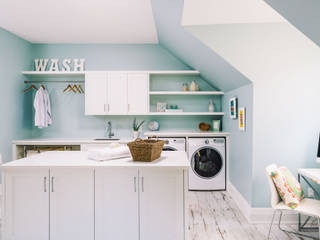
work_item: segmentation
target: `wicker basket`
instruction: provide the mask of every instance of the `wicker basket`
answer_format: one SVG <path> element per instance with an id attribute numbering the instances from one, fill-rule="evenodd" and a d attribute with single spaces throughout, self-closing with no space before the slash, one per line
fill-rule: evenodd
<path id="1" fill-rule="evenodd" d="M 151 162 L 159 158 L 161 155 L 162 150 L 165 143 L 165 141 L 159 140 L 150 140 L 152 139 L 147 140 L 143 140 L 139 138 L 136 139 L 136 140 L 127 144 L 130 150 L 132 157 L 134 161 L 149 162 Z"/>

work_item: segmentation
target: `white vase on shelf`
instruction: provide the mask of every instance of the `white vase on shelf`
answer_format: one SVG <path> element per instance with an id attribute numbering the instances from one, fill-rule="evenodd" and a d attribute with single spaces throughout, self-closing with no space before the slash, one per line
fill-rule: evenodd
<path id="1" fill-rule="evenodd" d="M 214 112 L 214 106 L 213 99 L 210 99 L 208 109 L 209 112 Z"/>

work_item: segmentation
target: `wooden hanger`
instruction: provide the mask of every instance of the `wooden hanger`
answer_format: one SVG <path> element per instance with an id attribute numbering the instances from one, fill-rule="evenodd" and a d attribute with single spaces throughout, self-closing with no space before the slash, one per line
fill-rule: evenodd
<path id="1" fill-rule="evenodd" d="M 25 93 L 32 89 L 38 90 L 38 89 L 35 85 L 31 85 L 31 86 L 24 90 L 24 94 Z"/>
<path id="2" fill-rule="evenodd" d="M 85 93 L 80 84 L 79 87 L 80 91 L 81 89 L 81 93 Z"/>
<path id="3" fill-rule="evenodd" d="M 81 93 L 80 89 L 75 85 L 72 87 L 75 88 L 78 93 Z"/>
<path id="4" fill-rule="evenodd" d="M 75 94 L 76 92 L 73 87 L 69 84 L 63 91 L 63 93 L 67 91 L 69 88 L 69 92 L 72 90 Z"/>
<path id="5" fill-rule="evenodd" d="M 41 86 L 45 91 L 45 89 L 44 85 L 41 85 Z"/>

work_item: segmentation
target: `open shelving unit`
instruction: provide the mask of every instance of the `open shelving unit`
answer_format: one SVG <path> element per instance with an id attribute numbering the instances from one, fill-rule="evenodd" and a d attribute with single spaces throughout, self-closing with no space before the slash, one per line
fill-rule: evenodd
<path id="1" fill-rule="evenodd" d="M 54 71 L 23 71 L 22 74 L 26 76 L 41 76 L 52 77 L 57 76 L 61 77 L 72 76 L 84 76 L 85 74 L 85 72 L 83 71 L 76 71 L 78 72 L 72 71 L 68 72 L 58 71 L 60 72 Z"/>
<path id="2" fill-rule="evenodd" d="M 152 95 L 224 95 L 224 92 L 218 91 L 150 91 L 149 94 Z"/>
<path id="3" fill-rule="evenodd" d="M 170 115 L 183 116 L 181 115 L 190 116 L 223 116 L 224 114 L 224 112 L 151 112 L 147 115 L 153 115 L 158 116 L 165 115 L 169 116 Z"/>

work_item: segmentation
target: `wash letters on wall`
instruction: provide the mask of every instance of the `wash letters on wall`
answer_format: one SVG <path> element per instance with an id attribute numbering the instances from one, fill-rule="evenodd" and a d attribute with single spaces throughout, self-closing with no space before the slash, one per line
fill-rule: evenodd
<path id="1" fill-rule="evenodd" d="M 62 60 L 62 63 L 59 63 L 59 59 L 50 59 L 50 64 L 47 63 L 49 63 L 49 59 L 34 59 L 35 72 L 36 71 L 51 71 L 60 72 L 58 71 L 67 72 L 74 71 L 78 72 L 80 71 L 84 71 L 84 67 L 85 59 L 78 59 L 76 58 L 72 60 L 71 58 L 67 58 Z M 60 71 L 60 67 L 61 65 L 61 69 Z"/>

